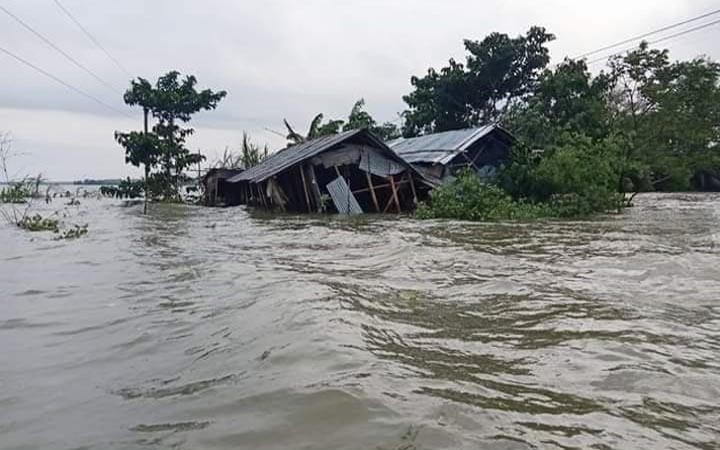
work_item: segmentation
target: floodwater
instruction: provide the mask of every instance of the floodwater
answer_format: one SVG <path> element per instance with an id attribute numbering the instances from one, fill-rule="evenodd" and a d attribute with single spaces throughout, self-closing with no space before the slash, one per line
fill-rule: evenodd
<path id="1" fill-rule="evenodd" d="M 81 206 L 63 207 L 57 199 L 51 208 L 66 210 L 70 222 L 89 224 L 89 235 L 74 241 L 53 241 L 51 235 L 25 233 L 2 224 L 0 233 L 0 449 L 562 449 L 720 449 L 720 196 L 709 194 L 640 195 L 633 210 L 591 221 L 483 224 L 387 218 L 268 217 L 244 210 L 154 205 L 146 218 L 139 207 L 108 200 L 81 200 Z"/>

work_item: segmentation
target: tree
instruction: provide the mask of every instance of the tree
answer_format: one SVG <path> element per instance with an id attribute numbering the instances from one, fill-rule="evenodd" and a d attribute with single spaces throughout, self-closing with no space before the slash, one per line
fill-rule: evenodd
<path id="1" fill-rule="evenodd" d="M 408 136 L 469 127 L 482 123 L 501 120 L 512 105 L 532 92 L 543 70 L 549 62 L 549 51 L 545 45 L 555 39 L 541 27 L 532 27 L 526 34 L 513 38 L 501 33 L 492 33 L 481 41 L 464 40 L 467 53 L 465 65 L 449 59 L 449 65 L 439 70 L 430 68 L 424 77 L 412 77 L 411 81 L 414 91 L 403 97 L 409 108 L 403 113 L 405 121 L 403 133 Z"/>
<path id="2" fill-rule="evenodd" d="M 232 152 L 226 147 L 221 158 L 215 162 L 212 166 L 217 169 L 247 169 L 257 165 L 268 157 L 269 151 L 267 145 L 261 148 L 260 146 L 252 141 L 246 132 L 243 132 L 243 136 L 240 152 Z"/>
<path id="3" fill-rule="evenodd" d="M 145 170 L 145 197 L 178 200 L 180 182 L 184 180 L 184 170 L 204 159 L 202 155 L 192 153 L 185 146 L 186 138 L 195 131 L 191 127 L 182 128 L 177 124 L 189 122 L 193 114 L 205 110 L 215 109 L 220 101 L 227 95 L 225 91 L 214 92 L 208 89 L 200 91 L 196 89 L 197 81 L 194 76 L 181 77 L 180 72 L 172 71 L 158 79 L 154 86 L 148 81 L 142 78 L 132 81 L 130 89 L 124 95 L 125 103 L 132 106 L 142 106 L 144 113 L 144 132 L 115 133 L 116 140 L 126 150 L 126 162 L 136 166 L 143 165 Z M 152 129 L 148 131 L 148 117 L 149 113 L 156 121 Z M 159 171 L 151 172 L 159 167 Z"/>
<path id="4" fill-rule="evenodd" d="M 596 140 L 607 138 L 611 131 L 611 116 L 608 105 L 612 84 L 610 77 L 603 73 L 595 77 L 590 74 L 584 61 L 567 59 L 553 69 L 546 69 L 540 77 L 534 89 L 525 102 L 515 104 L 506 116 L 503 123 L 519 140 L 535 149 L 544 149 L 557 144 L 565 133 L 581 134 Z"/>
<path id="5" fill-rule="evenodd" d="M 283 121 L 288 131 L 288 135 L 285 137 L 289 140 L 289 145 L 296 145 L 320 137 L 339 133 L 343 124 L 343 120 L 331 120 L 324 124 L 322 122 L 325 116 L 321 113 L 314 117 L 309 127 L 307 134 L 304 136 L 295 131 L 286 119 Z"/>
<path id="6" fill-rule="evenodd" d="M 362 97 L 354 104 L 348 117 L 347 121 L 341 119 L 329 120 L 323 124 L 324 116 L 322 113 L 315 116 L 310 125 L 307 134 L 304 136 L 295 131 L 288 121 L 284 119 L 284 123 L 288 131 L 287 139 L 290 145 L 294 145 L 323 136 L 336 134 L 347 131 L 358 129 L 367 129 L 369 130 L 385 141 L 395 139 L 401 136 L 400 131 L 397 126 L 390 122 L 386 122 L 379 125 L 376 121 L 365 109 L 365 101 Z"/>
<path id="7" fill-rule="evenodd" d="M 386 122 L 382 124 L 378 124 L 376 120 L 365 110 L 365 100 L 361 97 L 353 106 L 346 122 L 343 127 L 343 131 L 348 131 L 358 129 L 367 129 L 385 141 L 395 139 L 401 136 L 399 128 L 391 122 Z"/>
<path id="8" fill-rule="evenodd" d="M 670 62 L 668 51 L 653 49 L 644 41 L 637 49 L 610 61 L 611 74 L 615 83 L 615 95 L 611 104 L 616 120 L 615 127 L 627 137 L 628 142 L 626 160 L 644 164 L 651 173 L 653 184 L 662 189 L 682 190 L 689 189 L 692 176 L 702 171 L 715 171 L 720 167 L 720 163 L 715 145 L 720 137 L 720 90 L 719 86 L 720 64 L 706 59 L 697 58 L 691 61 Z"/>

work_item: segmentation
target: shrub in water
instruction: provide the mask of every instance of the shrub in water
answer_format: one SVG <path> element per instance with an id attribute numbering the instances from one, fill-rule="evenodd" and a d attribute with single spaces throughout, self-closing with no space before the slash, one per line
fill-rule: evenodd
<path id="1" fill-rule="evenodd" d="M 46 231 L 59 232 L 59 221 L 55 219 L 45 218 L 38 214 L 24 217 L 16 224 L 22 229 L 33 232 Z"/>
<path id="2" fill-rule="evenodd" d="M 520 200 L 515 200 L 501 188 L 484 182 L 471 171 L 467 170 L 459 174 L 459 176 L 449 184 L 434 190 L 429 201 L 421 203 L 417 210 L 417 217 L 422 219 L 441 218 L 449 218 L 474 221 L 511 220 L 519 220 L 536 218 L 551 215 L 547 205 L 539 205 Z"/>

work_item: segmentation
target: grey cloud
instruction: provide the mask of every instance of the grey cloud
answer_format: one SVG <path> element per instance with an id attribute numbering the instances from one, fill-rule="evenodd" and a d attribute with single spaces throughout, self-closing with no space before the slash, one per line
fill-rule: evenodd
<path id="1" fill-rule="evenodd" d="M 544 25 L 559 37 L 551 47 L 556 60 L 713 9 L 714 2 L 703 0 L 655 0 L 588 2 L 561 0 L 476 1 L 384 0 L 281 0 L 249 1 L 213 0 L 200 1 L 156 0 L 60 0 L 129 71 L 152 80 L 171 68 L 196 75 L 201 85 L 230 92 L 218 110 L 197 117 L 200 129 L 192 145 L 222 149 L 221 138 L 234 139 L 244 129 L 275 147 L 279 138 L 263 130 L 268 127 L 281 130 L 284 116 L 301 128 L 319 111 L 336 118 L 346 115 L 355 99 L 365 97 L 370 111 L 380 120 L 393 120 L 404 107 L 401 97 L 410 90 L 409 77 L 445 63 L 449 57 L 463 58 L 462 38 L 478 39 L 495 30 L 518 35 L 534 24 Z M 102 131 L 86 137 L 81 150 L 67 150 L 68 158 L 76 163 L 48 169 L 50 177 L 67 178 L 92 173 L 94 167 L 81 167 L 95 157 L 82 157 L 98 147 L 117 154 L 108 170 L 125 173 L 122 154 L 112 139 L 113 130 L 136 125 L 0 54 L 0 108 L 9 111 L 27 110 L 36 121 L 58 120 L 53 111 L 64 111 L 82 127 L 92 127 Z M 35 27 L 83 63 L 122 90 L 128 82 L 127 77 L 85 38 L 50 0 L 10 0 L 2 4 Z M 35 37 L 0 12 L 0 44 L 120 109 L 126 110 L 119 93 L 110 92 L 62 58 Z M 688 46 L 681 41 L 668 43 L 675 57 L 687 58 L 701 53 L 718 56 L 718 28 L 697 35 Z M 21 130 L 26 142 L 51 147 L 55 138 L 41 126 L 30 130 L 21 123 L 18 114 L 4 114 L 0 129 Z"/>

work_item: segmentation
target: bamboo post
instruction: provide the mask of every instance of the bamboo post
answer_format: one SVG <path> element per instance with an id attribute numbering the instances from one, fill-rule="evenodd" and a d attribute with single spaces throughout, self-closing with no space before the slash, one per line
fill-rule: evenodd
<path id="1" fill-rule="evenodd" d="M 285 205 L 286 205 L 287 199 L 279 183 L 276 178 L 268 180 L 268 185 L 271 190 L 271 200 L 273 204 L 277 204 L 280 208 L 283 213 L 287 211 Z"/>
<path id="2" fill-rule="evenodd" d="M 258 199 L 257 200 L 258 206 L 260 206 L 264 208 L 265 206 L 264 202 L 263 197 L 260 186 L 260 183 L 256 183 L 255 185 L 256 187 L 256 191 L 258 195 Z"/>
<path id="3" fill-rule="evenodd" d="M 315 172 L 313 164 L 308 164 L 309 171 L 311 182 L 313 195 L 317 204 L 317 212 L 319 213 L 324 210 L 324 205 L 322 204 L 322 200 L 321 196 L 320 189 Z"/>
<path id="4" fill-rule="evenodd" d="M 267 202 L 265 192 L 266 194 L 266 190 L 263 186 L 262 182 L 258 184 L 258 189 L 260 193 L 260 198 L 264 208 L 269 211 L 269 208 Z"/>
<path id="5" fill-rule="evenodd" d="M 397 210 L 399 214 L 401 211 L 400 203 L 398 197 L 397 191 L 393 175 L 392 174 L 389 178 L 389 179 L 391 186 L 393 197 L 396 204 Z"/>
<path id="6" fill-rule="evenodd" d="M 389 210 L 392 205 L 394 200 L 392 196 L 390 196 L 386 205 L 384 209 L 383 208 L 383 213 L 388 213 Z"/>
<path id="7" fill-rule="evenodd" d="M 418 204 L 418 199 L 416 190 L 413 178 L 413 174 L 410 172 L 408 172 L 408 176 L 412 193 L 413 195 L 413 200 L 414 204 Z"/>
<path id="8" fill-rule="evenodd" d="M 306 178 L 304 173 L 303 166 L 299 164 L 299 170 L 301 175 L 301 179 L 303 186 L 308 213 L 311 213 L 312 211 L 307 184 Z"/>
<path id="9" fill-rule="evenodd" d="M 366 175 L 369 187 L 373 202 L 377 212 L 379 213 L 380 212 L 380 208 L 376 194 L 374 188 L 372 181 L 372 175 L 368 172 L 366 172 Z"/>

